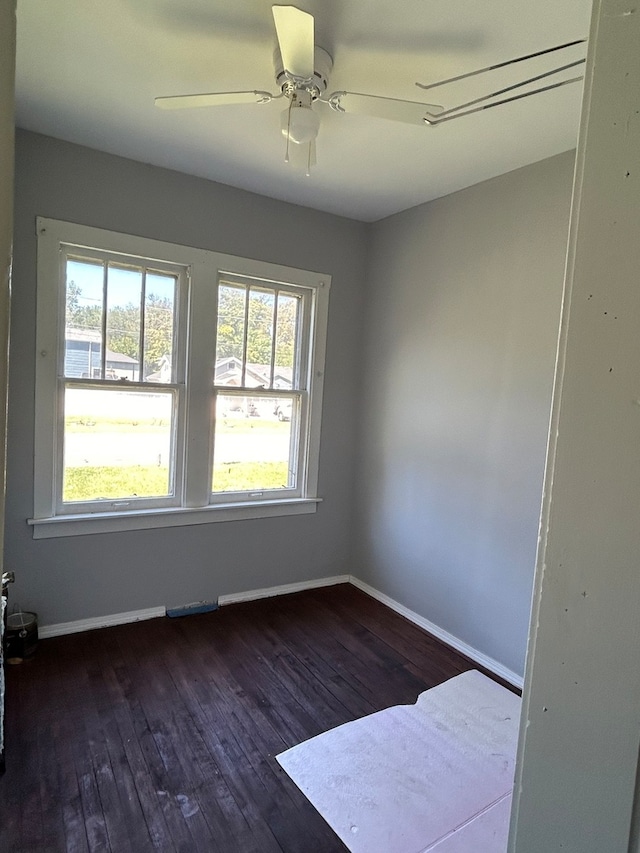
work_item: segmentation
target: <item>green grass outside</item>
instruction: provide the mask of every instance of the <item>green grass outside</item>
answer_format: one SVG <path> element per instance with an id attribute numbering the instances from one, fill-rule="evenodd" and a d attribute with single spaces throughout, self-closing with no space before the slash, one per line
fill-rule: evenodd
<path id="1" fill-rule="evenodd" d="M 143 497 L 162 496 L 168 493 L 168 482 L 169 472 L 167 467 L 133 465 L 135 466 L 117 467 L 80 466 L 65 469 L 63 496 L 64 502 L 82 501 L 102 499 L 121 500 L 136 496 Z"/>
<path id="2" fill-rule="evenodd" d="M 286 488 L 288 484 L 288 464 L 284 462 L 235 462 L 233 463 L 224 463 L 214 466 L 213 484 L 216 492 L 239 491 L 247 491 Z"/>
<path id="3" fill-rule="evenodd" d="M 167 495 L 169 472 L 167 467 L 133 465 L 124 467 L 89 466 L 66 468 L 62 500 L 66 502 L 88 501 L 101 499 L 114 500 L 124 500 L 135 497 L 155 497 Z M 214 470 L 214 485 L 216 492 L 239 491 L 255 491 L 287 487 L 288 467 L 286 462 L 238 462 L 218 465 Z"/>

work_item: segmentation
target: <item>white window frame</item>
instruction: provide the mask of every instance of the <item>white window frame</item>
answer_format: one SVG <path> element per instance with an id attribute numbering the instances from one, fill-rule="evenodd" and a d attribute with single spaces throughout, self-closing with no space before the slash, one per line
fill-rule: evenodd
<path id="1" fill-rule="evenodd" d="M 317 494 L 321 419 L 330 275 L 44 218 L 36 218 L 38 245 L 34 467 L 34 515 L 29 521 L 35 539 L 298 514 L 314 512 L 320 499 Z M 118 501 L 92 506 L 82 505 L 82 512 L 58 503 L 58 486 L 61 433 L 63 428 L 64 336 L 64 250 L 102 253 L 166 265 L 181 270 L 184 301 L 178 303 L 179 334 L 186 340 L 186 364 L 178 364 L 176 383 L 158 385 L 158 391 L 175 389 L 178 430 L 175 453 L 179 454 L 177 469 L 182 472 L 175 500 L 135 501 L 135 508 L 117 507 Z M 212 384 L 212 366 L 214 362 L 218 281 L 231 277 L 306 294 L 308 313 L 300 367 L 300 389 L 278 391 L 278 397 L 295 397 L 303 411 L 297 455 L 298 479 L 296 489 L 268 492 L 211 494 L 211 473 L 214 424 L 211 414 L 216 392 Z M 259 396 L 261 390 L 250 388 L 246 396 Z M 128 390 L 135 390 L 135 382 L 121 383 Z M 121 384 L 112 380 L 109 387 Z"/>

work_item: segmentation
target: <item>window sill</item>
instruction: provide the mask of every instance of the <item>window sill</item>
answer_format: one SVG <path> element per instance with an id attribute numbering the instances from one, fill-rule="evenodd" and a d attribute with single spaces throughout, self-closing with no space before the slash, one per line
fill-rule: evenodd
<path id="1" fill-rule="evenodd" d="M 103 533 L 184 526 L 217 522 L 254 519 L 314 513 L 321 498 L 297 498 L 288 500 L 237 504 L 222 504 L 200 508 L 170 508 L 94 514 L 88 513 L 27 520 L 28 524 L 33 527 L 33 539 L 42 539 Z"/>

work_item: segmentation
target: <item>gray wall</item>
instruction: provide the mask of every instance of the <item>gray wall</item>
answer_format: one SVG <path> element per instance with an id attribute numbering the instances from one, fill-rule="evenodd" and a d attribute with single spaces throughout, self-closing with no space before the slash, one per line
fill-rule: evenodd
<path id="1" fill-rule="evenodd" d="M 198 600 L 214 600 L 218 595 L 349 572 L 354 478 L 355 413 L 354 391 L 361 348 L 360 330 L 367 226 L 353 221 L 279 202 L 224 186 L 26 132 L 17 133 L 14 286 L 12 313 L 6 532 L 6 565 L 18 574 L 13 600 L 40 613 L 41 625 L 163 605 L 174 606 Z M 212 524 L 187 527 L 34 541 L 25 520 L 32 515 L 36 262 L 35 216 L 45 216 L 332 274 L 319 486 L 324 501 L 314 515 Z"/>
<path id="2" fill-rule="evenodd" d="M 371 228 L 361 424 L 357 574 L 365 581 L 518 674 L 523 672 L 536 548 L 541 492 L 566 249 L 574 154 L 570 153 L 527 167 L 377 223 Z"/>

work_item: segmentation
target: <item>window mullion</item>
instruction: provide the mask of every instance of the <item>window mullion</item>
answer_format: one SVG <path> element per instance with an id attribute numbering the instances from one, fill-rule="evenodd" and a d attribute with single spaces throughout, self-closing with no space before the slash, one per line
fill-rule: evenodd
<path id="1" fill-rule="evenodd" d="M 109 266 L 106 262 L 103 267 L 103 296 L 101 326 L 101 349 L 100 372 L 101 378 L 106 378 L 106 362 L 107 340 L 107 317 L 108 295 L 108 278 Z"/>
<path id="2" fill-rule="evenodd" d="M 145 312 L 147 271 L 146 266 L 142 272 L 142 277 L 140 303 L 140 319 L 139 342 L 139 353 L 138 376 L 139 381 L 143 381 L 144 371 L 145 341 Z"/>
<path id="3" fill-rule="evenodd" d="M 241 385 L 244 387 L 246 383 L 246 371 L 248 342 L 248 322 L 250 299 L 250 290 L 248 287 L 245 291 L 244 329 L 242 353 L 242 364 Z"/>
<path id="4" fill-rule="evenodd" d="M 270 366 L 269 387 L 273 389 L 275 369 L 275 360 L 277 333 L 278 313 L 279 297 L 280 291 L 276 289 L 274 297 L 274 308 L 272 324 L 272 332 L 271 349 Z"/>
<path id="5" fill-rule="evenodd" d="M 184 477 L 183 502 L 186 507 L 208 506 L 211 490 L 211 454 L 214 407 L 213 379 L 215 355 L 215 322 L 217 299 L 217 288 L 211 283 L 216 281 L 216 270 L 202 262 L 191 267 L 191 286 L 187 313 L 189 326 L 187 364 L 187 377 L 184 455 Z"/>

